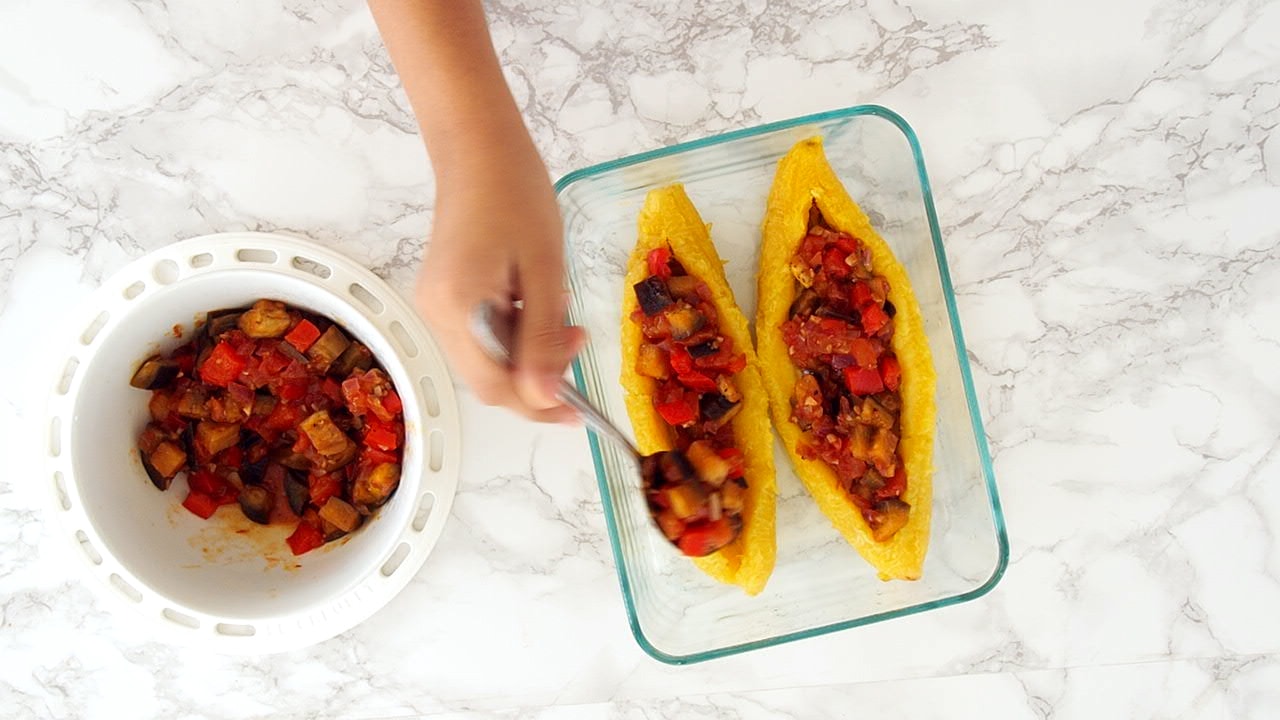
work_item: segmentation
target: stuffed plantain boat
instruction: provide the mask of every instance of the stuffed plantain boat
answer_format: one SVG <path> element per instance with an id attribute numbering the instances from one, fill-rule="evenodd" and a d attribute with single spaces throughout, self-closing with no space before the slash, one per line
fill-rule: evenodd
<path id="1" fill-rule="evenodd" d="M 707 228 L 681 185 L 672 185 L 649 192 L 638 220 L 638 240 L 628 268 L 622 315 L 622 384 L 639 451 L 645 456 L 674 448 L 683 451 L 711 498 L 684 497 L 688 485 L 645 490 L 662 532 L 713 579 L 740 586 L 752 596 L 763 589 L 773 568 L 776 554 L 775 521 L 776 492 L 767 399 L 745 318 L 737 306 Z"/>
<path id="2" fill-rule="evenodd" d="M 930 530 L 935 374 L 919 308 L 905 270 L 842 185 L 825 158 L 820 137 L 800 141 L 779 162 L 766 211 L 758 279 L 757 349 L 774 421 L 796 471 L 819 506 L 844 537 L 878 571 L 882 580 L 920 578 Z"/>

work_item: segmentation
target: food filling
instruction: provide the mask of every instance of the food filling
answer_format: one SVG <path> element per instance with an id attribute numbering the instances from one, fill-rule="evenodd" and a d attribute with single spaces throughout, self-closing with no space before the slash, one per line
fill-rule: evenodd
<path id="1" fill-rule="evenodd" d="M 633 287 L 640 307 L 630 318 L 640 326 L 644 337 L 635 362 L 636 373 L 655 380 L 654 408 L 671 429 L 674 448 L 684 454 L 668 453 L 649 459 L 660 467 L 645 471 L 647 500 L 664 534 L 687 555 L 701 556 L 727 545 L 741 529 L 746 487 L 742 452 L 736 445 L 731 419 L 741 410 L 742 398 L 733 377 L 746 367 L 746 358 L 720 330 L 710 290 L 704 282 L 688 274 L 667 246 L 653 249 L 647 256 L 649 276 Z"/>
<path id="2" fill-rule="evenodd" d="M 874 271 L 869 249 L 849 234 L 832 230 L 814 205 L 811 209 L 807 234 L 789 265 L 798 289 L 787 320 L 780 326 L 791 360 L 800 373 L 792 394 L 792 420 L 804 431 L 797 449 L 804 459 L 819 459 L 829 466 L 870 527 L 875 541 L 889 541 L 907 522 L 911 508 L 903 499 L 908 480 L 898 448 L 901 431 L 900 365 L 892 350 L 895 308 L 888 298 L 889 283 Z"/>
<path id="3" fill-rule="evenodd" d="M 201 518 L 210 518 L 222 505 L 237 505 L 246 517 L 259 524 L 288 524 L 295 529 L 286 541 L 294 555 L 300 555 L 357 529 L 375 508 L 386 502 L 398 487 L 404 435 L 402 404 L 391 382 L 366 346 L 348 337 L 336 324 L 270 300 L 260 300 L 247 310 L 213 311 L 191 341 L 166 354 L 144 360 L 130 382 L 135 387 L 151 391 L 148 423 L 137 441 L 144 467 L 156 487 L 166 491 L 178 474 L 185 471 L 189 490 L 182 506 Z"/>

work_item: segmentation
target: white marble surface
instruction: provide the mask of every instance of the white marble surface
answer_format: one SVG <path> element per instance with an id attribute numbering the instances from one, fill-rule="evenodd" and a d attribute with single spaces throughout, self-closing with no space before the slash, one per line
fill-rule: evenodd
<path id="1" fill-rule="evenodd" d="M 407 291 L 431 220 L 432 183 L 413 124 L 364 5 L 351 2 L 7 1 L 0 5 L 0 420 L 6 463 L 0 482 L 0 712 L 5 717 L 330 717 L 729 718 L 746 717 L 1273 718 L 1280 709 L 1280 307 L 1274 289 L 1280 281 L 1280 3 L 1078 1 L 1073 3 L 704 1 L 685 11 L 668 2 L 492 2 L 494 33 L 519 100 L 554 173 L 727 129 L 868 101 L 900 111 L 922 137 L 1010 529 L 1011 568 L 994 593 L 972 604 L 692 667 L 670 668 L 647 658 L 631 639 L 619 596 L 583 433 L 529 426 L 463 397 L 463 422 L 510 438 L 514 451 L 496 454 L 478 433 L 468 437 L 462 489 L 441 543 L 411 586 L 365 625 L 310 650 L 252 660 L 209 655 L 151 643 L 95 598 L 56 548 L 26 431 L 41 413 L 40 357 L 64 310 L 132 256 L 187 236 L 244 228 L 293 231 L 346 251 Z"/>

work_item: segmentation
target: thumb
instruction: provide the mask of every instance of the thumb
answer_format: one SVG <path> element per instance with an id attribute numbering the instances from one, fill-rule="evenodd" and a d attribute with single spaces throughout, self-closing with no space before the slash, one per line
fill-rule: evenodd
<path id="1" fill-rule="evenodd" d="M 547 409 L 561 405 L 556 397 L 559 384 L 568 363 L 580 348 L 584 338 L 579 328 L 565 326 L 565 297 L 560 280 L 560 268 L 551 269 L 544 266 L 545 272 L 523 280 L 521 287 L 524 307 L 517 327 L 514 359 L 516 374 L 516 390 L 526 404 L 536 409 Z"/>

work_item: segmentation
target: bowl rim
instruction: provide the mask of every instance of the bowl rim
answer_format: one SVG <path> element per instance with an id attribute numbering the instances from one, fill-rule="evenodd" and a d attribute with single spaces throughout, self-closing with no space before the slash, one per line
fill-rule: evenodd
<path id="1" fill-rule="evenodd" d="M 370 617 L 402 590 L 420 569 L 443 532 L 458 487 L 461 443 L 457 399 L 447 366 L 433 337 L 405 299 L 372 271 L 338 251 L 302 238 L 273 233 L 233 232 L 200 236 L 169 244 L 136 259 L 106 279 L 68 315 L 68 336 L 54 359 L 44 422 L 40 425 L 50 508 L 64 549 L 71 548 L 92 580 L 85 583 L 116 607 L 128 606 L 158 640 L 234 654 L 274 653 L 306 647 L 345 632 Z M 132 573 L 101 537 L 78 492 L 72 420 L 83 371 L 128 311 L 183 283 L 200 277 L 248 270 L 307 285 L 353 311 L 393 353 L 378 358 L 391 371 L 393 364 L 409 381 L 396 386 L 407 407 L 414 409 L 420 427 L 409 429 L 418 448 L 415 498 L 389 543 L 344 589 L 325 599 L 259 619 L 225 617 L 196 610 L 166 596 Z"/>
<path id="2" fill-rule="evenodd" d="M 558 198 L 575 184 L 601 174 L 695 150 L 814 124 L 863 116 L 877 117 L 890 123 L 903 133 L 909 145 L 916 168 L 949 321 L 954 340 L 962 383 L 996 535 L 998 556 L 993 572 L 982 584 L 962 593 L 887 611 L 752 641 L 684 654 L 668 653 L 658 648 L 648 639 L 640 625 L 609 489 L 599 438 L 591 430 L 587 432 L 617 576 L 633 638 L 646 654 L 659 661 L 671 665 L 687 665 L 823 635 L 830 633 L 955 605 L 979 598 L 990 592 L 1003 578 L 1009 562 L 1009 544 L 1004 516 L 996 484 L 989 448 L 968 360 L 952 283 L 922 151 L 916 133 L 903 117 L 886 107 L 874 104 L 862 104 L 788 119 L 732 131 L 627 156 L 575 170 L 561 177 L 553 186 Z M 572 362 L 575 383 L 581 392 L 588 393 L 586 376 L 580 358 Z"/>

